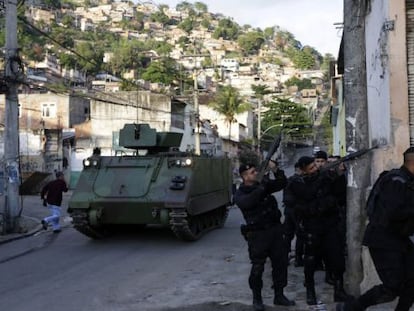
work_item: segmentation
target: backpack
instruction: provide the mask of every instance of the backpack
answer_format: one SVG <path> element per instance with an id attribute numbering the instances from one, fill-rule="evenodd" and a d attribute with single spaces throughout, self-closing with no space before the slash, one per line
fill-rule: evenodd
<path id="1" fill-rule="evenodd" d="M 385 170 L 381 172 L 374 184 L 371 190 L 367 200 L 366 207 L 367 216 L 370 218 L 374 215 L 376 206 L 376 202 L 378 198 L 378 196 L 381 191 L 381 186 L 384 181 L 389 179 L 397 175 L 398 176 L 403 177 L 401 178 L 405 180 L 406 183 L 406 177 L 402 175 L 399 169 L 394 169 L 390 170 Z"/>

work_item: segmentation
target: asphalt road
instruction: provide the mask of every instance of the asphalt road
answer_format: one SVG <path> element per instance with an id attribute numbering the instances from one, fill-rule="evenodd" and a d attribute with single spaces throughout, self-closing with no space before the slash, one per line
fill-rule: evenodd
<path id="1" fill-rule="evenodd" d="M 251 311 L 251 295 L 247 280 L 250 269 L 246 243 L 240 235 L 239 226 L 242 219 L 240 212 L 237 208 L 232 208 L 224 228 L 209 232 L 196 242 L 184 242 L 177 239 L 169 229 L 154 227 L 139 231 L 123 232 L 103 241 L 94 241 L 74 230 L 67 218 L 63 217 L 65 224 L 62 233 L 54 234 L 49 231 L 41 231 L 33 236 L 0 245 L 0 310 L 15 311 L 164 311 Z M 306 305 L 302 268 L 289 267 L 289 280 L 285 292 L 289 298 L 296 300 L 296 307 L 277 307 L 272 305 L 273 294 L 270 277 L 270 264 L 265 268 L 263 295 L 267 311 L 286 310 L 294 311 L 303 310 L 317 310 Z M 324 272 L 318 272 L 316 276 L 318 298 L 325 303 L 327 310 L 335 310 L 332 300 L 333 288 L 323 282 Z M 35 211 L 33 205 L 28 197 L 24 208 L 30 210 L 35 217 L 42 217 L 49 212 L 45 209 L 40 208 Z M 383 308 L 372 308 L 372 310 L 393 310 L 390 306 Z"/>
<path id="2" fill-rule="evenodd" d="M 42 232 L 32 237 L 4 245 L 0 250 L 11 252 L 23 242 L 28 251 L 16 257 L 12 257 L 0 263 L 0 306 L 7 306 L 7 311 L 46 310 L 72 311 L 77 310 L 100 311 L 113 310 L 125 311 L 134 310 L 157 310 L 213 302 L 229 311 L 228 302 L 244 304 L 250 308 L 250 292 L 247 286 L 247 275 L 250 267 L 247 257 L 246 243 L 239 234 L 240 212 L 236 209 L 232 209 L 228 220 L 224 228 L 210 232 L 199 241 L 190 243 L 177 240 L 169 229 L 152 228 L 139 232 L 130 232 L 119 234 L 105 241 L 94 241 L 82 235 L 69 226 L 60 233 Z"/>

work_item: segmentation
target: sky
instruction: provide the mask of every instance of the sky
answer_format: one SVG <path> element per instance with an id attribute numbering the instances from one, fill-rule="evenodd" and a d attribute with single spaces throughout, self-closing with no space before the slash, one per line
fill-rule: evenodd
<path id="1" fill-rule="evenodd" d="M 329 53 L 337 58 L 342 33 L 341 29 L 337 29 L 335 23 L 343 23 L 343 0 L 197 0 L 207 5 L 209 13 L 221 13 L 228 17 L 233 17 L 234 21 L 242 26 L 246 24 L 263 29 L 269 27 L 277 25 L 293 34 L 297 40 L 304 45 L 308 45 L 314 48 L 323 55 Z M 173 0 L 154 0 L 153 2 L 157 4 L 166 4 L 173 8 L 183 1 Z M 193 4 L 195 1 L 186 0 Z"/>

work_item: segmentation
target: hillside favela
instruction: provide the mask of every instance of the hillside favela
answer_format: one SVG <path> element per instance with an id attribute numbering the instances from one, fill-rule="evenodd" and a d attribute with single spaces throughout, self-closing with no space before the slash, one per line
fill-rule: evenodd
<path id="1" fill-rule="evenodd" d="M 287 311 L 414 311 L 414 0 L 298 0 L 290 1 L 204 0 L 212 6 L 229 7 L 241 18 L 247 9 L 250 18 L 262 22 L 270 15 L 272 23 L 261 28 L 243 23 L 233 16 L 213 11 L 203 2 L 121 0 L 0 0 L 0 209 L 0 308 L 9 311 Z M 291 31 L 279 25 L 286 16 L 290 24 L 307 30 L 308 40 L 322 38 L 321 46 L 337 46 L 337 55 L 323 54 L 308 43 L 299 41 Z M 338 43 L 328 40 L 328 26 L 333 28 Z"/>
<path id="2" fill-rule="evenodd" d="M 23 182 L 36 173 L 40 175 L 26 188 L 35 190 L 45 173 L 64 170 L 72 188 L 76 183 L 84 160 L 98 146 L 104 155 L 114 154 L 121 149 L 118 143 L 119 130 L 127 123 L 146 123 L 158 130 L 184 133 L 179 150 L 195 152 L 195 133 L 201 137 L 197 152 L 209 156 L 228 156 L 237 166 L 237 158 L 243 150 L 259 151 L 261 133 L 271 126 L 263 140 L 268 141 L 284 127 L 301 129 L 292 132 L 290 141 L 312 146 L 314 138 L 312 127 L 329 105 L 329 70 L 333 56 L 320 54 L 317 50 L 300 42 L 288 30 L 272 25 L 262 30 L 239 24 L 231 17 L 209 12 L 207 6 L 200 2 L 193 4 L 182 2 L 174 8 L 149 2 L 75 1 L 25 2 L 18 12 L 19 78 L 18 93 L 19 135 L 19 163 Z M 4 96 L 0 100 L 1 117 L 4 118 Z M 235 98 L 234 104 L 226 105 L 231 96 Z M 0 149 L 3 150 L 4 138 L 1 134 Z"/>

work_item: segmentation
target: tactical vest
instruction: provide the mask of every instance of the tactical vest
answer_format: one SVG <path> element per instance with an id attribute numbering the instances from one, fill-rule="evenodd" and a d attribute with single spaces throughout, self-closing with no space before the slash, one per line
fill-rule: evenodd
<path id="1" fill-rule="evenodd" d="M 392 180 L 397 180 L 405 185 L 407 189 L 412 188 L 412 182 L 410 182 L 410 177 L 400 169 L 393 169 L 389 171 L 383 171 L 379 176 L 374 184 L 367 201 L 366 208 L 367 215 L 369 219 L 370 223 L 384 227 L 389 227 L 393 231 L 402 235 L 409 235 L 412 230 L 413 225 L 412 221 L 408 220 L 397 224 L 390 224 L 385 208 L 382 203 L 378 201 L 379 195 L 381 193 L 383 184 Z M 410 196 L 408 194 L 405 200 L 410 200 Z"/>

